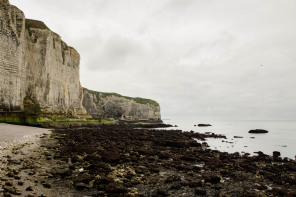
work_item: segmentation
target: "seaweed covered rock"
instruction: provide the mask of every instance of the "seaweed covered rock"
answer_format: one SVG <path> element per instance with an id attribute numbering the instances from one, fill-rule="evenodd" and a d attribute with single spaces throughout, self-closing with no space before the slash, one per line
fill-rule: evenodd
<path id="1" fill-rule="evenodd" d="M 257 134 L 262 133 L 268 133 L 268 131 L 263 129 L 253 129 L 255 130 L 250 130 L 249 133 L 253 133 Z"/>

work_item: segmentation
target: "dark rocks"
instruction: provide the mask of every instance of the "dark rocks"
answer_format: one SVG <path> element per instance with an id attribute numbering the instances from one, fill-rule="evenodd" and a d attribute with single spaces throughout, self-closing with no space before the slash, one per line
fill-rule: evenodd
<path id="1" fill-rule="evenodd" d="M 90 188 L 88 187 L 90 186 L 84 183 L 80 182 L 76 184 L 75 187 L 77 190 L 82 190 Z"/>
<path id="2" fill-rule="evenodd" d="M 13 186 L 13 182 L 11 181 L 6 181 L 5 184 L 7 186 Z"/>
<path id="3" fill-rule="evenodd" d="M 274 151 L 273 153 L 273 157 L 277 157 L 281 156 L 281 153 L 278 151 Z"/>
<path id="4" fill-rule="evenodd" d="M 159 188 L 155 190 L 154 190 L 152 194 L 152 197 L 165 196 L 169 196 L 168 189 L 164 188 Z"/>
<path id="5" fill-rule="evenodd" d="M 205 176 L 205 182 L 210 182 L 208 183 L 216 184 L 220 182 L 221 178 L 215 174 L 213 174 Z"/>
<path id="6" fill-rule="evenodd" d="M 211 124 L 198 124 L 199 127 L 206 127 L 213 126 Z"/>
<path id="7" fill-rule="evenodd" d="M 46 188 L 51 188 L 52 187 L 50 183 L 46 182 L 42 182 L 42 185 Z"/>
<path id="8" fill-rule="evenodd" d="M 141 129 L 128 125 L 105 126 L 74 128 L 57 129 L 53 132 L 65 137 L 58 139 L 60 145 L 54 155 L 60 155 L 60 159 L 64 162 L 72 161 L 70 169 L 70 164 L 64 165 L 63 169 L 72 172 L 66 174 L 53 171 L 54 177 L 72 181 L 71 186 L 80 192 L 88 192 L 94 196 L 180 196 L 185 193 L 189 196 L 235 196 L 239 194 L 253 196 L 257 195 L 254 188 L 266 196 L 272 196 L 280 190 L 273 192 L 267 185 L 273 184 L 288 191 L 295 191 L 296 181 L 296 162 L 283 161 L 279 162 L 280 157 L 271 157 L 259 151 L 257 156 L 242 155 L 238 153 L 230 154 L 208 149 L 206 143 L 200 144 L 193 139 L 201 140 L 210 137 L 224 137 L 212 133 L 202 134 L 194 132 L 183 132 L 179 130 L 155 130 Z"/>
<path id="9" fill-rule="evenodd" d="M 102 156 L 103 161 L 114 163 L 118 162 L 120 159 L 120 154 L 118 152 L 114 151 L 106 151 L 104 152 L 103 152 L 101 156 Z"/>
<path id="10" fill-rule="evenodd" d="M 241 136 L 235 136 L 232 138 L 244 138 Z"/>
<path id="11" fill-rule="evenodd" d="M 117 194 L 117 195 L 126 193 L 128 190 L 124 187 L 121 185 L 115 183 L 112 183 L 108 184 L 106 188 L 106 192 L 113 194 Z"/>
<path id="12" fill-rule="evenodd" d="M 189 187 L 193 188 L 198 187 L 202 187 L 203 183 L 202 180 L 193 180 L 189 182 L 188 185 Z"/>
<path id="13" fill-rule="evenodd" d="M 257 129 L 253 130 L 250 130 L 249 133 L 259 134 L 262 133 L 268 133 L 268 131 L 263 129 Z"/>
<path id="14" fill-rule="evenodd" d="M 26 191 L 34 191 L 32 186 L 28 186 L 26 189 Z"/>
<path id="15" fill-rule="evenodd" d="M 182 180 L 181 179 L 180 177 L 175 175 L 172 175 L 168 177 L 165 181 L 167 183 L 177 182 L 178 180 L 178 182 Z"/>
<path id="16" fill-rule="evenodd" d="M 139 128 L 163 128 L 170 127 L 174 127 L 173 125 L 161 123 L 155 124 L 157 123 L 153 124 L 145 123 L 147 124 L 137 124 L 135 125 Z M 176 128 L 176 125 L 175 126 Z"/>
<path id="17" fill-rule="evenodd" d="M 70 176 L 72 173 L 72 171 L 70 170 L 68 165 L 61 165 L 61 166 L 53 168 L 49 173 L 55 176 L 62 176 L 60 177 Z"/>
<path id="18" fill-rule="evenodd" d="M 196 188 L 195 190 L 195 194 L 198 195 L 202 196 L 206 196 L 207 193 L 205 189 Z"/>

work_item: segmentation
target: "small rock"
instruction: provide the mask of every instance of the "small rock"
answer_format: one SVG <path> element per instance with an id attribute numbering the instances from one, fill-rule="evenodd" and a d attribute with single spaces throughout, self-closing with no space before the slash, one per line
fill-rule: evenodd
<path id="1" fill-rule="evenodd" d="M 11 197 L 11 194 L 9 192 L 5 192 L 4 195 L 4 197 Z"/>
<path id="2" fill-rule="evenodd" d="M 93 180 L 89 182 L 89 188 L 92 188 L 94 185 L 95 180 Z"/>
<path id="3" fill-rule="evenodd" d="M 21 195 L 23 193 L 21 191 L 17 189 L 18 190 L 15 190 L 14 194 L 17 195 Z"/>
<path id="4" fill-rule="evenodd" d="M 171 176 L 170 176 L 164 181 L 167 183 L 171 183 L 177 181 L 181 181 L 181 178 L 179 176 L 173 175 Z"/>
<path id="5" fill-rule="evenodd" d="M 30 186 L 26 188 L 26 191 L 34 191 L 32 187 L 33 186 Z"/>
<path id="6" fill-rule="evenodd" d="M 273 153 L 273 157 L 277 157 L 281 156 L 281 153 L 278 151 L 274 151 Z"/>
<path id="7" fill-rule="evenodd" d="M 10 171 L 12 172 L 8 172 L 7 175 L 9 177 L 13 177 L 15 175 L 14 172 Z"/>
<path id="8" fill-rule="evenodd" d="M 195 194 L 198 195 L 205 196 L 207 194 L 206 190 L 197 188 L 195 190 Z"/>
<path id="9" fill-rule="evenodd" d="M 152 195 L 153 197 L 160 196 L 169 196 L 168 191 L 168 190 L 164 188 L 160 188 L 158 189 L 153 191 Z"/>
<path id="10" fill-rule="evenodd" d="M 75 187 L 77 190 L 82 190 L 90 187 L 88 186 L 90 185 L 88 185 L 84 183 L 80 182 L 76 184 Z"/>
<path id="11" fill-rule="evenodd" d="M 8 179 L 4 177 L 3 178 L 2 176 L 1 181 L 8 181 Z"/>
<path id="12" fill-rule="evenodd" d="M 232 138 L 244 138 L 241 136 L 235 136 Z"/>
<path id="13" fill-rule="evenodd" d="M 6 181 L 5 184 L 7 186 L 12 186 L 13 185 L 12 181 Z"/>
<path id="14" fill-rule="evenodd" d="M 67 165 L 61 165 L 61 166 L 51 169 L 49 173 L 56 176 L 63 176 L 61 177 L 69 176 L 73 173 L 71 172 L 73 171 L 69 170 L 69 166 Z"/>
<path id="15" fill-rule="evenodd" d="M 178 190 L 182 188 L 181 184 L 178 182 L 177 183 L 173 183 L 171 187 L 171 189 L 173 189 Z"/>
<path id="16" fill-rule="evenodd" d="M 52 187 L 51 184 L 47 183 L 48 182 L 43 182 L 42 185 L 46 188 L 51 188 Z"/>
<path id="17" fill-rule="evenodd" d="M 33 175 L 37 173 L 36 172 L 35 170 L 32 170 L 28 172 L 29 175 Z"/>
<path id="18" fill-rule="evenodd" d="M 202 187 L 203 183 L 202 180 L 194 180 L 188 183 L 189 188 L 190 187 L 193 188 L 198 187 Z"/>
<path id="19" fill-rule="evenodd" d="M 124 187 L 120 185 L 118 185 L 115 183 L 111 183 L 107 185 L 106 188 L 106 192 L 112 193 L 117 194 L 115 193 L 119 194 L 122 193 L 126 193 L 128 190 Z"/>
<path id="20" fill-rule="evenodd" d="M 219 183 L 221 179 L 219 176 L 215 175 L 211 175 L 207 177 L 206 176 L 205 182 L 208 182 L 214 184 Z"/>

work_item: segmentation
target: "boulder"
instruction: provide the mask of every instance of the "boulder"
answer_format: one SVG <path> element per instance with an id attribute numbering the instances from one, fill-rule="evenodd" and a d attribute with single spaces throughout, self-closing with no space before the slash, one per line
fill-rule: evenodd
<path id="1" fill-rule="evenodd" d="M 278 151 L 273 151 L 273 157 L 277 157 L 281 156 L 281 153 Z"/>
<path id="2" fill-rule="evenodd" d="M 249 133 L 256 133 L 254 134 L 263 133 L 268 133 L 268 131 L 263 129 L 253 129 L 255 130 L 250 130 Z"/>

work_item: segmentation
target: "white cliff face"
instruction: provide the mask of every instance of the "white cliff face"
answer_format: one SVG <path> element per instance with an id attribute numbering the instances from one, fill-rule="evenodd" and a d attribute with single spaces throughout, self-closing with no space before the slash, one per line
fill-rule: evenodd
<path id="1" fill-rule="evenodd" d="M 131 120 L 138 120 L 142 119 L 151 120 L 160 120 L 160 109 L 159 104 L 154 101 L 144 99 L 124 97 L 117 94 L 105 96 L 105 94 L 87 91 L 80 86 L 79 69 L 80 57 L 77 51 L 62 41 L 60 36 L 50 30 L 43 22 L 25 19 L 24 13 L 17 8 L 9 4 L 8 0 L 0 0 L 0 119 L 2 114 L 18 112 L 25 114 L 37 114 L 43 116 L 59 115 L 75 117 L 84 116 L 89 114 L 96 118 L 109 118 Z"/>
<path id="2" fill-rule="evenodd" d="M 28 71 L 26 77 L 26 95 L 38 98 L 38 101 L 44 113 L 53 113 L 57 114 L 61 113 L 78 114 L 83 113 L 82 100 L 82 89 L 80 85 L 79 74 L 79 65 L 80 57 L 77 51 L 64 43 L 58 35 L 46 29 L 36 29 L 32 28 L 26 39 L 27 43 L 25 52 L 24 65 Z"/>
<path id="3" fill-rule="evenodd" d="M 80 85 L 79 74 L 79 68 L 80 56 L 76 50 L 68 46 L 62 41 L 60 36 L 49 30 L 43 23 L 38 21 L 26 20 L 23 13 L 15 7 L 10 5 L 7 0 L 0 0 L 1 11 L 0 20 L 0 107 L 0 111 L 7 111 L 11 112 L 20 111 L 24 111 L 23 106 L 24 98 L 28 97 L 36 101 L 40 106 L 42 113 L 47 114 L 68 114 L 77 115 L 86 113 L 82 105 L 82 89 Z"/>
<path id="4" fill-rule="evenodd" d="M 112 95 L 112 94 L 107 96 L 102 93 L 90 91 L 84 89 L 84 95 L 83 104 L 86 109 L 88 113 L 97 118 L 101 118 L 105 117 L 110 118 L 128 120 L 152 120 L 156 121 L 161 120 L 160 112 L 160 108 L 159 104 L 154 101 L 148 100 L 149 99 L 144 99 L 140 102 L 135 98 L 124 97 L 118 94 Z"/>
<path id="5" fill-rule="evenodd" d="M 21 42 L 24 35 L 24 21 L 16 21 L 17 16 L 23 16 L 23 12 L 18 12 L 17 10 L 10 6 L 9 2 L 5 0 L 0 0 L 0 7 L 1 10 L 0 15 L 0 88 L 0 110 L 19 110 L 22 102 L 22 95 L 21 91 L 23 74 L 22 73 L 23 70 L 22 65 L 22 52 L 23 46 Z M 16 23 L 18 23 L 19 27 Z"/>

